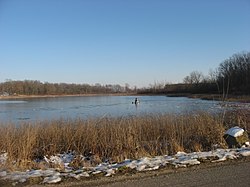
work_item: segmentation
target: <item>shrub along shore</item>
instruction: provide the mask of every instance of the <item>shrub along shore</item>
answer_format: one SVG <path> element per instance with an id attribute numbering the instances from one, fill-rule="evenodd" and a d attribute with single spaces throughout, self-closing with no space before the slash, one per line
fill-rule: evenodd
<path id="1" fill-rule="evenodd" d="M 169 155 L 175 154 L 178 150 L 187 152 L 211 150 L 215 144 L 222 147 L 226 146 L 223 137 L 225 130 L 231 125 L 236 123 L 240 126 L 250 130 L 249 118 L 242 114 L 230 114 L 228 118 L 221 114 L 216 116 L 204 113 L 195 113 L 197 114 L 177 115 L 164 115 L 133 117 L 129 117 L 109 118 L 109 117 L 84 120 L 85 119 L 64 119 L 26 123 L 18 125 L 12 124 L 0 124 L 0 153 L 8 153 L 8 160 L 9 166 L 15 163 L 15 167 L 24 169 L 31 168 L 40 168 L 36 164 L 34 160 L 40 159 L 47 155 L 54 155 L 66 152 L 73 151 L 80 155 L 93 157 L 93 164 L 97 164 L 107 159 L 114 162 L 121 161 L 127 158 L 133 159 L 137 159 L 144 156 Z"/>

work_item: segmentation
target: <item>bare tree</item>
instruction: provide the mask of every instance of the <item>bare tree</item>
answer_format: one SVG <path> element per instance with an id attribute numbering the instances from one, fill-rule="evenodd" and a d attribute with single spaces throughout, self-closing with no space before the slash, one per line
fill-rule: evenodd
<path id="1" fill-rule="evenodd" d="M 219 65 L 218 72 L 218 81 L 220 85 L 223 89 L 223 93 L 227 94 L 228 93 L 239 93 L 250 94 L 250 52 L 246 53 L 242 52 L 242 53 L 235 54 L 231 57 L 225 60 Z"/>
<path id="2" fill-rule="evenodd" d="M 197 71 L 192 71 L 194 72 L 191 72 L 189 76 L 186 76 L 183 80 L 184 83 L 187 84 L 197 84 L 201 83 L 201 82 L 204 78 L 203 74 L 202 73 Z"/>

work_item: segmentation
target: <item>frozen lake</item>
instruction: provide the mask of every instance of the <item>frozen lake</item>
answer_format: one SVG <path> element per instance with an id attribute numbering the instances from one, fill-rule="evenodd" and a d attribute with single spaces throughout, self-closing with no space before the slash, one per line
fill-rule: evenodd
<path id="1" fill-rule="evenodd" d="M 220 105 L 220 101 L 211 101 L 196 99 L 192 99 L 184 97 L 149 96 L 80 96 L 82 97 L 66 97 L 44 98 L 13 100 L 0 100 L 0 123 L 11 122 L 15 122 L 56 119 L 61 118 L 83 118 L 111 116 L 112 117 L 141 115 L 152 114 L 163 114 L 167 113 L 174 114 L 179 114 L 200 111 L 204 111 L 212 113 L 224 110 Z M 141 101 L 139 105 L 132 104 L 135 98 L 136 97 Z M 240 106 L 249 108 L 249 104 L 243 104 Z"/>

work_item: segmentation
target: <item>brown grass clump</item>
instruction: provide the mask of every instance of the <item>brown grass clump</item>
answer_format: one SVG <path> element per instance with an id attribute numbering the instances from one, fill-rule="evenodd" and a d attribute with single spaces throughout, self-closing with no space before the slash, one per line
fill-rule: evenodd
<path id="1" fill-rule="evenodd" d="M 131 158 L 135 159 L 145 156 L 152 156 L 168 154 L 173 154 L 179 151 L 197 151 L 210 150 L 214 144 L 224 145 L 223 134 L 225 131 L 223 123 L 220 117 L 207 114 L 196 114 L 192 115 L 163 115 L 138 117 L 102 118 L 85 120 L 81 119 L 64 119 L 38 122 L 30 124 L 28 123 L 17 126 L 10 124 L 0 126 L 0 152 L 8 152 L 8 162 L 15 163 L 17 167 L 33 167 L 32 162 L 36 159 L 48 155 L 48 156 L 70 151 L 74 151 L 78 154 L 86 155 L 91 155 L 94 159 L 94 163 L 81 163 L 82 165 L 91 164 L 96 164 L 106 159 L 113 161 L 121 161 L 127 158 Z"/>
<path id="2" fill-rule="evenodd" d="M 224 118 L 225 123 L 224 127 L 228 128 L 232 127 L 236 125 L 241 127 L 250 132 L 250 110 L 237 110 L 235 111 L 229 111 L 225 113 L 225 120 Z"/>

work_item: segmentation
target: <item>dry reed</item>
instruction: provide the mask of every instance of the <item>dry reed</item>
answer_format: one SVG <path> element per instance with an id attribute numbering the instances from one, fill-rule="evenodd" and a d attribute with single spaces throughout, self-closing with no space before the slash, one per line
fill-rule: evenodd
<path id="1" fill-rule="evenodd" d="M 106 159 L 113 161 L 121 161 L 127 158 L 131 158 L 135 159 L 145 156 L 153 156 L 167 154 L 173 154 L 179 151 L 197 151 L 210 150 L 214 144 L 224 145 L 224 141 L 222 137 L 225 131 L 223 122 L 220 117 L 202 113 L 190 115 L 164 115 L 137 117 L 103 118 L 83 120 L 84 119 L 64 119 L 23 124 L 18 126 L 11 124 L 0 125 L 0 151 L 8 153 L 9 164 L 15 162 L 17 167 L 22 167 L 26 168 L 30 166 L 33 161 L 46 155 L 53 155 L 74 150 L 77 154 L 88 155 L 93 155 L 96 162 L 100 162 Z"/>

